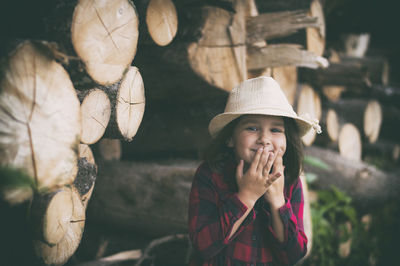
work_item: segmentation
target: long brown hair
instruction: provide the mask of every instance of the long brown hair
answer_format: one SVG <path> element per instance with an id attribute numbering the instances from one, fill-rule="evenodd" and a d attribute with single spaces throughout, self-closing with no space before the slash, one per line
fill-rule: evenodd
<path id="1" fill-rule="evenodd" d="M 286 141 L 286 151 L 283 157 L 283 162 L 285 166 L 284 174 L 290 185 L 299 177 L 302 170 L 303 156 L 303 147 L 296 122 L 291 118 L 283 117 L 284 121 Z M 228 158 L 234 158 L 234 152 L 232 148 L 228 147 L 227 143 L 232 136 L 235 128 L 242 116 L 235 119 L 225 126 L 211 141 L 205 150 L 203 158 L 208 164 L 211 169 L 218 172 L 220 171 L 224 161 Z"/>

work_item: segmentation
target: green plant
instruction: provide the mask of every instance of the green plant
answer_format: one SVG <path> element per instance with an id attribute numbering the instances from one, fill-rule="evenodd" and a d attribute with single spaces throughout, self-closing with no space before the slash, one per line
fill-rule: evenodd
<path id="1" fill-rule="evenodd" d="M 333 265 L 368 265 L 368 257 L 365 253 L 371 250 L 367 247 L 363 247 L 360 251 L 360 243 L 358 239 L 365 231 L 361 225 L 355 209 L 352 205 L 351 198 L 340 191 L 336 187 L 331 187 L 331 189 L 318 191 L 318 200 L 311 205 L 312 220 L 313 228 L 313 241 L 312 250 L 310 256 L 303 265 Z M 359 256 L 355 260 L 354 253 L 358 252 Z"/>

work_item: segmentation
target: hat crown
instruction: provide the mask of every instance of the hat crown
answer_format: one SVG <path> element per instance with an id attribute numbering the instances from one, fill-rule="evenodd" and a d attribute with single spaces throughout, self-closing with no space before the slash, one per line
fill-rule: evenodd
<path id="1" fill-rule="evenodd" d="M 225 112 L 233 113 L 254 110 L 260 110 L 268 108 L 279 110 L 283 112 L 282 115 L 296 116 L 296 115 L 279 85 L 275 80 L 270 77 L 260 77 L 258 78 L 250 79 L 243 82 L 231 90 L 225 109 Z"/>

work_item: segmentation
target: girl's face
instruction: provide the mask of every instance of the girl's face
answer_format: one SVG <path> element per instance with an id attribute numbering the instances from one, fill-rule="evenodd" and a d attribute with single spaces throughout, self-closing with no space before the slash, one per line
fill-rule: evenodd
<path id="1" fill-rule="evenodd" d="M 284 153 L 286 150 L 286 139 L 284 121 L 282 117 L 261 115 L 246 115 L 241 117 L 233 132 L 232 136 L 228 142 L 228 147 L 233 147 L 237 160 L 243 159 L 245 163 L 250 164 L 259 148 L 263 147 L 267 148 L 267 151 L 274 151 L 274 154 L 280 150 Z"/>

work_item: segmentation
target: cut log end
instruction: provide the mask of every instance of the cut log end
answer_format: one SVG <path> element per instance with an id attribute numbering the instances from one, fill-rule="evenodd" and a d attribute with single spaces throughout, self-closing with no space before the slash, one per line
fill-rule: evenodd
<path id="1" fill-rule="evenodd" d="M 359 131 L 356 126 L 350 123 L 344 124 L 340 131 L 338 141 L 339 151 L 340 155 L 347 159 L 353 160 L 356 161 L 361 161 L 362 149 L 362 145 L 361 136 Z"/>
<path id="2" fill-rule="evenodd" d="M 297 68 L 294 66 L 288 66 L 284 67 L 279 67 L 273 68 L 272 72 L 272 76 L 279 84 L 288 100 L 291 105 L 293 105 L 295 101 L 295 97 L 297 86 L 298 79 L 297 72 Z"/>
<path id="3" fill-rule="evenodd" d="M 383 117 L 382 110 L 381 106 L 380 106 L 379 102 L 378 102 L 374 100 L 369 102 L 365 110 L 364 115 L 364 132 L 370 143 L 374 143 L 377 141 L 379 134 Z"/>
<path id="4" fill-rule="evenodd" d="M 313 17 L 317 17 L 317 19 L 319 26 L 318 28 L 307 28 L 306 32 L 307 38 L 307 50 L 321 57 L 324 53 L 325 47 L 325 20 L 322 6 L 319 0 L 314 0 L 311 4 L 310 11 L 310 15 Z"/>
<path id="5" fill-rule="evenodd" d="M 147 8 L 146 17 L 146 22 L 149 33 L 152 38 L 157 45 L 163 46 L 168 45 L 172 41 L 175 36 L 177 32 L 178 26 L 178 21 L 176 9 L 174 3 L 170 0 L 151 0 Z"/>
<path id="6" fill-rule="evenodd" d="M 104 1 L 96 2 L 84 0 L 79 2 L 75 8 L 71 28 L 71 33 L 72 43 L 78 55 L 86 65 L 86 70 L 93 80 L 102 85 L 106 85 L 114 83 L 121 79 L 125 70 L 131 63 L 136 53 L 138 38 L 138 17 L 134 6 L 129 0 Z"/>
<path id="7" fill-rule="evenodd" d="M 69 218 L 65 223 L 64 232 L 65 230 L 63 237 L 54 245 L 50 245 L 40 240 L 34 240 L 33 243 L 37 257 L 41 259 L 46 265 L 62 265 L 66 263 L 74 253 L 79 245 L 81 240 L 84 228 L 85 220 L 85 209 L 76 190 L 70 189 L 70 196 L 66 198 L 64 204 L 68 204 L 72 205 L 72 210 L 71 215 L 67 218 Z M 61 205 L 60 210 L 62 210 L 64 205 Z"/>
<path id="8" fill-rule="evenodd" d="M 83 101 L 81 105 L 81 117 L 82 125 L 81 142 L 87 144 L 92 144 L 98 141 L 102 137 L 104 133 L 110 118 L 111 110 L 111 106 L 110 101 L 106 93 L 101 90 L 97 89 L 92 89 L 86 96 Z"/>
<path id="9" fill-rule="evenodd" d="M 311 86 L 303 84 L 301 89 L 298 100 L 297 107 L 297 114 L 302 117 L 309 117 L 315 119 L 320 120 L 322 111 L 321 106 L 321 101 L 319 96 L 314 90 Z M 315 140 L 316 134 L 314 130 L 310 130 L 302 139 L 304 144 L 309 147 Z"/>
<path id="10" fill-rule="evenodd" d="M 27 41 L 20 44 L 10 56 L 4 70 L 0 84 L 2 91 L 0 98 L 0 146 L 2 151 L 0 160 L 1 165 L 23 170 L 32 180 L 33 186 L 39 190 L 51 189 L 71 183 L 77 171 L 76 163 L 77 159 L 76 151 L 80 136 L 80 114 L 79 101 L 68 74 L 63 67 L 50 57 L 41 43 Z M 26 195 L 26 193 L 17 193 Z"/>
<path id="11" fill-rule="evenodd" d="M 338 118 L 336 113 L 333 109 L 329 109 L 327 113 L 326 120 L 327 131 L 328 135 L 331 140 L 336 142 L 338 140 L 339 130 L 339 123 Z"/>
<path id="12" fill-rule="evenodd" d="M 343 92 L 346 90 L 344 86 L 323 86 L 322 91 L 326 98 L 331 101 L 334 102 L 338 101 L 341 97 L 342 92 Z"/>
<path id="13" fill-rule="evenodd" d="M 122 81 L 118 94 L 116 108 L 117 122 L 119 130 L 124 139 L 130 142 L 134 136 L 135 136 L 140 125 L 143 117 L 145 106 L 145 97 L 143 80 L 140 74 L 138 69 L 135 67 L 131 67 L 127 73 Z"/>

